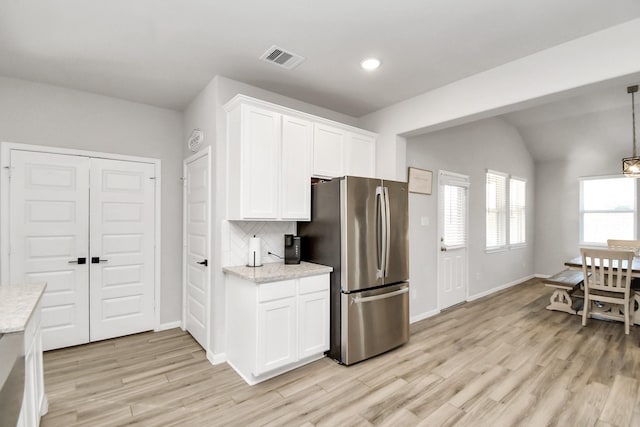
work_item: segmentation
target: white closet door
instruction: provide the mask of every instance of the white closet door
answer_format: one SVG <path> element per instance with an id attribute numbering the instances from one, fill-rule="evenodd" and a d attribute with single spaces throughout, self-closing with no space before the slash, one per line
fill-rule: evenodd
<path id="1" fill-rule="evenodd" d="M 88 237 L 89 159 L 85 157 L 12 150 L 11 154 L 10 209 L 10 280 L 12 284 L 47 282 L 47 287 L 42 300 L 42 341 L 44 350 L 80 344 L 89 342 Z M 88 263 L 82 264 L 83 257 Z"/>
<path id="2" fill-rule="evenodd" d="M 94 341 L 153 329 L 154 321 L 154 231 L 155 225 L 154 164 L 91 158 L 90 224 L 90 284 L 90 339 Z"/>
<path id="3" fill-rule="evenodd" d="M 186 226 L 186 257 L 185 326 L 187 330 L 198 342 L 203 348 L 207 348 L 206 336 L 207 332 L 207 302 L 209 286 L 208 263 L 209 256 L 208 251 L 209 227 L 208 216 L 209 202 L 209 157 L 206 155 L 186 164 L 186 209 L 185 214 Z"/>

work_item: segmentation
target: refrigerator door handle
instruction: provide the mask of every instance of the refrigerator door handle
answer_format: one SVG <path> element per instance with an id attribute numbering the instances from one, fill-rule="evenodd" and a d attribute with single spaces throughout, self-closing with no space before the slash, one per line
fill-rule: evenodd
<path id="1" fill-rule="evenodd" d="M 386 223 L 384 224 L 385 228 L 385 246 L 384 269 L 384 277 L 388 276 L 388 269 L 390 253 L 390 246 L 391 238 L 390 234 L 391 226 L 391 219 L 389 199 L 389 194 L 388 187 L 384 187 L 383 193 L 385 202 L 385 215 Z"/>
<path id="2" fill-rule="evenodd" d="M 384 229 L 386 221 L 386 216 L 384 210 L 384 192 L 382 187 L 378 186 L 376 189 L 376 248 L 377 266 L 376 277 L 379 278 L 383 277 L 385 269 L 384 256 L 384 251 L 386 244 L 386 234 Z"/>
<path id="3" fill-rule="evenodd" d="M 351 303 L 355 304 L 373 301 L 388 298 L 399 295 L 409 292 L 409 288 L 406 287 L 401 289 L 391 292 L 379 295 L 372 296 L 368 297 L 363 297 L 355 296 L 351 298 Z"/>

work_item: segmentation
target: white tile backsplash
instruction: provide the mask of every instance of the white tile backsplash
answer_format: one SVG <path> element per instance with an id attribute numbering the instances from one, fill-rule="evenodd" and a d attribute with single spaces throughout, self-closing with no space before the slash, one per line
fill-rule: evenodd
<path id="1" fill-rule="evenodd" d="M 223 232 L 222 235 L 222 267 L 246 265 L 248 260 L 248 248 L 249 238 L 254 236 L 262 238 L 262 259 L 263 263 L 269 263 L 281 261 L 279 258 L 266 254 L 272 252 L 284 257 L 284 234 L 296 234 L 296 222 L 270 222 L 248 221 L 225 221 L 222 225 Z"/>

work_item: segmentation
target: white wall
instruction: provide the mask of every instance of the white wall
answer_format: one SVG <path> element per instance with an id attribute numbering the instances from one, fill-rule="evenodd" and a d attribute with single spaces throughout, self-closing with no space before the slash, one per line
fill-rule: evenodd
<path id="1" fill-rule="evenodd" d="M 158 158 L 162 160 L 162 211 L 161 302 L 160 311 L 162 324 L 177 321 L 181 318 L 181 258 L 179 251 L 181 244 L 181 205 L 175 201 L 181 200 L 181 151 L 179 143 L 182 138 L 182 114 L 179 112 L 53 86 L 0 77 L 0 141 L 23 143 Z"/>
<path id="2" fill-rule="evenodd" d="M 406 142 L 400 135 L 415 134 L 457 125 L 543 103 L 560 93 L 574 90 L 596 83 L 619 78 L 640 72 L 640 57 L 637 53 L 637 41 L 640 37 L 640 19 L 636 19 L 565 43 L 458 81 L 375 112 L 361 118 L 361 126 L 381 134 L 377 150 L 377 172 L 387 178 L 405 179 L 406 171 L 404 153 Z"/>
<path id="3" fill-rule="evenodd" d="M 410 278 L 412 290 L 411 305 L 411 317 L 416 320 L 437 309 L 437 261 L 439 236 L 437 226 L 438 183 L 437 176 L 439 169 L 470 176 L 469 206 L 469 297 L 478 296 L 532 275 L 535 242 L 534 225 L 535 178 L 533 161 L 516 129 L 500 118 L 492 118 L 407 139 L 407 161 L 409 166 L 432 170 L 434 179 L 432 195 L 410 194 L 409 200 L 410 218 Z M 485 173 L 487 168 L 496 170 L 527 179 L 527 247 L 495 253 L 485 253 Z M 421 226 L 421 217 L 427 217 L 429 225 Z"/>
<path id="4" fill-rule="evenodd" d="M 535 273 L 549 275 L 562 270 L 564 262 L 579 255 L 579 177 L 621 174 L 621 158 L 631 156 L 632 149 L 631 116 L 629 107 L 620 109 L 578 116 L 543 124 L 527 127 L 522 135 L 540 144 L 565 146 L 568 140 L 573 142 L 573 149 L 559 159 L 536 163 L 536 230 L 537 242 L 535 254 Z M 612 141 L 626 141 L 622 146 Z"/>
<path id="5" fill-rule="evenodd" d="M 223 360 L 225 348 L 225 333 L 224 276 L 222 272 L 223 255 L 234 252 L 231 247 L 232 236 L 239 234 L 232 231 L 226 217 L 226 113 L 222 107 L 237 94 L 242 94 L 329 119 L 356 126 L 358 123 L 357 119 L 239 82 L 217 75 L 186 109 L 184 116 L 184 139 L 186 139 L 193 128 L 201 128 L 205 133 L 204 146 L 213 145 L 214 182 L 212 188 L 213 227 L 212 234 L 212 290 L 211 295 L 212 321 L 208 352 L 214 361 Z M 282 224 L 285 229 L 295 227 L 294 223 Z M 185 157 L 189 153 L 184 151 Z"/>

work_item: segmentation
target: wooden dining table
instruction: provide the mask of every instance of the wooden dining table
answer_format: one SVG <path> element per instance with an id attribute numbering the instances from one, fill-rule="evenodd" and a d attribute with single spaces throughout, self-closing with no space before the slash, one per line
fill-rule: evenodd
<path id="1" fill-rule="evenodd" d="M 640 256 L 634 256 L 632 263 L 632 272 L 631 276 L 635 278 L 640 278 Z M 564 263 L 564 265 L 572 269 L 582 270 L 582 257 L 576 257 Z M 587 266 L 591 267 L 590 260 L 591 262 L 591 258 L 587 258 Z M 623 268 L 626 268 L 626 260 L 622 265 Z M 614 269 L 616 266 L 614 263 Z"/>
<path id="2" fill-rule="evenodd" d="M 640 290 L 637 290 L 634 297 L 635 299 L 634 320 L 634 324 L 640 325 Z M 583 265 L 582 261 L 582 257 L 576 257 L 564 263 L 565 266 L 571 269 L 578 270 L 582 270 Z M 635 278 L 640 278 L 640 256 L 634 256 L 632 263 L 632 272 L 631 276 Z M 591 259 L 587 257 L 587 266 L 591 267 L 590 263 Z M 623 262 L 622 268 L 626 268 L 626 262 Z M 614 268 L 616 267 L 614 264 Z"/>

